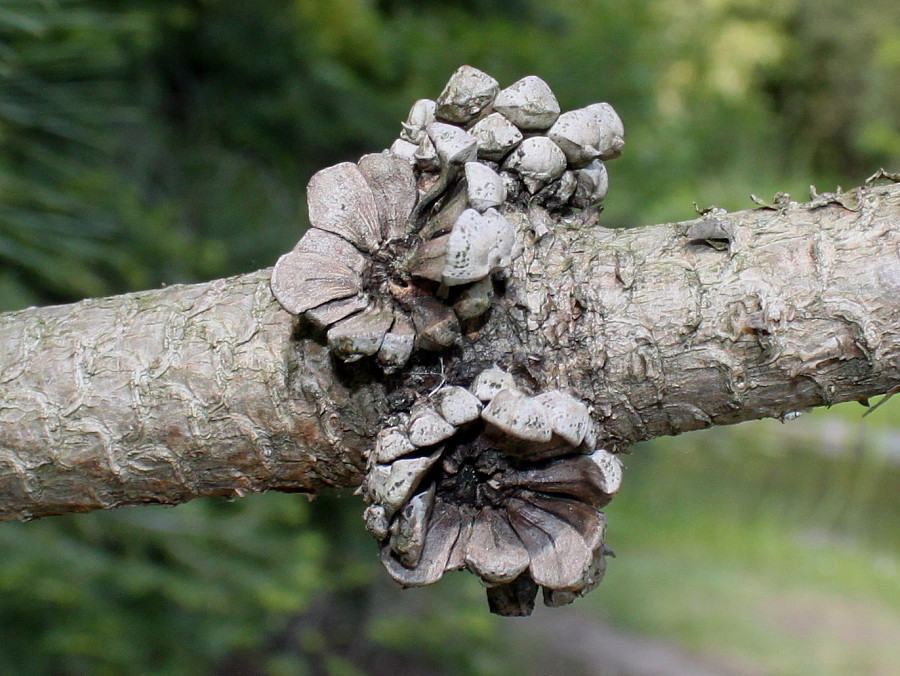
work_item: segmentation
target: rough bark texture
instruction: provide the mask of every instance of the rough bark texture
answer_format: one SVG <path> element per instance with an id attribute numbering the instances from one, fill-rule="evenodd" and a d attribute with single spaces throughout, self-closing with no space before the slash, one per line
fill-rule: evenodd
<path id="1" fill-rule="evenodd" d="M 312 492 L 329 485 L 348 485 L 364 467 L 363 450 L 383 408 L 380 388 L 338 379 L 326 350 L 316 342 L 292 338 L 292 318 L 271 298 L 268 269 L 236 278 L 0 315 L 0 518 L 25 518 L 142 503 L 180 503 L 199 496 L 234 495 L 271 489 Z"/>
<path id="2" fill-rule="evenodd" d="M 531 373 L 540 384 L 566 390 L 593 403 L 608 444 L 622 447 L 640 440 L 765 417 L 780 417 L 789 412 L 867 398 L 900 387 L 900 186 L 861 189 L 841 204 L 799 205 L 726 214 L 712 213 L 694 221 L 616 231 L 600 229 L 550 233 L 539 240 L 512 275 L 525 283 L 512 285 L 494 335 L 482 342 L 496 346 L 507 336 L 515 336 L 520 369 Z"/>
<path id="3" fill-rule="evenodd" d="M 620 449 L 636 441 L 878 395 L 900 387 L 900 186 L 874 186 L 838 203 L 710 214 L 690 222 L 616 231 L 551 223 L 539 210 L 521 215 L 520 224 L 530 242 L 484 325 L 471 331 L 464 345 L 439 357 L 420 357 L 406 373 L 389 379 L 362 365 L 334 365 L 317 336 L 306 336 L 272 298 L 267 271 L 190 287 L 177 287 L 57 307 L 30 309 L 0 316 L 0 518 L 27 518 L 149 502 L 178 503 L 198 496 L 239 494 L 270 489 L 314 492 L 324 487 L 357 485 L 365 468 L 364 455 L 383 417 L 442 379 L 460 385 L 493 361 L 543 389 L 560 387 L 591 403 L 605 444 Z"/>

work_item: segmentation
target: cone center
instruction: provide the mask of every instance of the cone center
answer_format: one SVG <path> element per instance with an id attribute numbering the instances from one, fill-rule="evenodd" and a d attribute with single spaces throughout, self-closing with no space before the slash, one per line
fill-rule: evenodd
<path id="1" fill-rule="evenodd" d="M 441 475 L 437 482 L 437 491 L 446 501 L 463 506 L 473 506 L 479 509 L 486 506 L 501 506 L 504 496 L 500 489 L 502 475 L 509 467 L 507 460 L 497 451 L 489 449 L 479 448 L 480 444 L 466 444 L 457 446 L 446 454 L 441 464 Z"/>

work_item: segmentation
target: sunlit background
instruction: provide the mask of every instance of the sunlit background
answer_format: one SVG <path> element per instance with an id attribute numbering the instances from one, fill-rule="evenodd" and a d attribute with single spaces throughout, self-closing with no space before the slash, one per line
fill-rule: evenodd
<path id="1" fill-rule="evenodd" d="M 0 0 L 0 311 L 214 278 L 268 267 L 306 228 L 303 186 L 316 169 L 389 146 L 414 99 L 436 96 L 453 70 L 465 62 L 493 74 L 504 86 L 529 73 L 547 80 L 565 110 L 603 100 L 613 103 L 627 126 L 625 155 L 610 165 L 611 188 L 602 222 L 615 228 L 692 218 L 698 206 L 752 207 L 748 196 L 856 186 L 880 166 L 900 171 L 900 7 L 895 0 L 570 0 L 558 2 L 527 0 Z M 69 675 L 508 674 L 645 674 L 644 659 L 659 654 L 658 674 L 900 674 L 900 405 L 890 402 L 863 419 L 859 403 L 810 414 L 784 425 L 772 420 L 658 441 L 633 449 L 622 492 L 609 508 L 609 544 L 618 553 L 601 588 L 573 607 L 515 620 L 490 617 L 477 579 L 456 572 L 434 589 L 400 592 L 379 568 L 375 544 L 363 533 L 358 497 L 330 495 L 313 501 L 276 493 L 230 502 L 205 500 L 170 509 L 148 507 L 0 525 L 0 673 Z"/>

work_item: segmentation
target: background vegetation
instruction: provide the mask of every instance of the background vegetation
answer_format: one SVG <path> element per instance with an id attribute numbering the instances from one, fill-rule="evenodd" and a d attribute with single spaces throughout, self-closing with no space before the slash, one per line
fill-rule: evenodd
<path id="1" fill-rule="evenodd" d="M 784 0 L 507 1 L 493 0 L 1 0 L 0 5 L 0 311 L 240 273 L 269 265 L 295 242 L 305 226 L 303 186 L 315 169 L 388 146 L 413 99 L 436 96 L 452 71 L 463 62 L 482 68 L 506 84 L 533 72 L 551 83 L 564 109 L 606 99 L 627 123 L 627 153 L 613 164 L 605 224 L 620 227 L 693 217 L 692 201 L 732 208 L 751 206 L 746 195 L 856 185 L 880 166 L 900 170 L 900 11 L 894 0 Z M 199 501 L 173 509 L 143 508 L 0 527 L 0 674 L 187 674 L 528 673 L 528 657 L 517 656 L 509 640 L 510 624 L 487 616 L 476 581 L 452 574 L 438 589 L 401 593 L 385 581 L 360 524 L 356 500 L 329 495 L 309 504 L 293 496 L 272 494 L 235 502 Z M 900 672 L 900 524 L 898 408 L 888 404 L 861 423 L 859 405 L 776 428 L 760 423 L 654 443 L 632 455 L 625 490 L 610 509 L 610 542 L 619 554 L 599 591 L 567 613 L 667 639 L 727 670 L 743 673 L 887 674 Z"/>

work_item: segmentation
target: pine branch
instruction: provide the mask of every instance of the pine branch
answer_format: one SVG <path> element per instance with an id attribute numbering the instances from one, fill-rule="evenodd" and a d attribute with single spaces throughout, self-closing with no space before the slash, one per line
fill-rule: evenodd
<path id="1" fill-rule="evenodd" d="M 615 231 L 596 227 L 564 228 L 535 208 L 525 218 L 526 253 L 513 264 L 505 293 L 497 298 L 484 326 L 444 357 L 422 357 L 399 375 L 385 376 L 369 366 L 335 364 L 318 336 L 303 333 L 270 294 L 269 269 L 229 279 L 0 315 L 0 518 L 30 518 L 145 503 L 175 504 L 198 497 L 275 490 L 314 493 L 324 488 L 357 486 L 380 419 L 400 400 L 442 381 L 462 383 L 493 362 L 545 388 L 563 388 L 592 404 L 602 443 L 618 450 L 641 440 L 872 397 L 900 386 L 900 186 L 869 186 L 807 204 L 705 215 L 693 221 Z"/>

